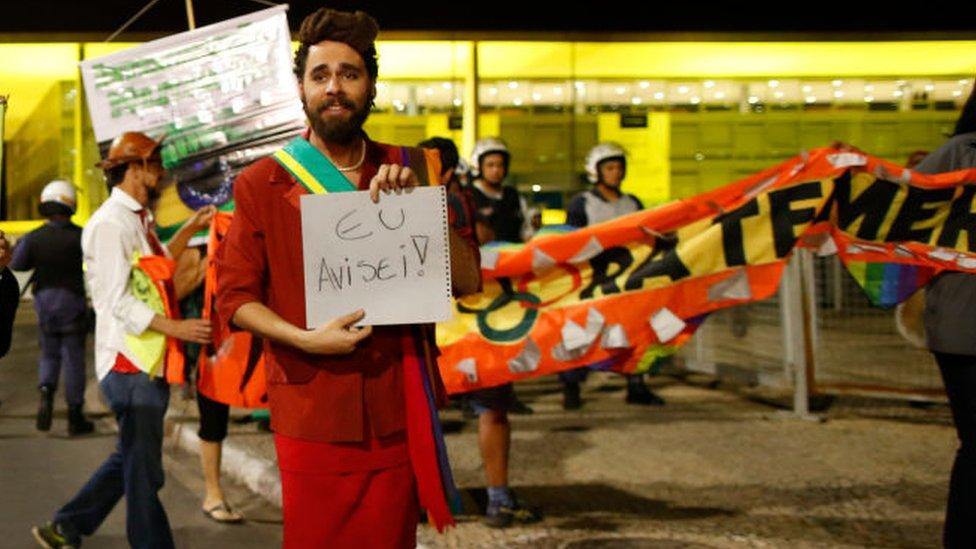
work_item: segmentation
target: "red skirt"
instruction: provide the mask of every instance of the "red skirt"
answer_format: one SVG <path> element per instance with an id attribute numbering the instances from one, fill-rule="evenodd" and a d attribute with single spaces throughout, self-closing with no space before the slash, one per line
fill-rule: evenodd
<path id="1" fill-rule="evenodd" d="M 333 548 L 414 548 L 416 544 L 416 530 L 419 520 L 419 505 L 416 484 L 403 434 L 379 441 L 375 439 L 362 444 L 339 444 L 307 441 L 275 434 L 275 441 L 282 484 L 285 549 Z"/>

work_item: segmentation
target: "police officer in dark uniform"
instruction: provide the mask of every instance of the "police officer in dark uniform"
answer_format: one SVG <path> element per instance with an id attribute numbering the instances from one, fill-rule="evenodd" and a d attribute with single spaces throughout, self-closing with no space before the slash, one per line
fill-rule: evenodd
<path id="1" fill-rule="evenodd" d="M 94 426 L 83 414 L 85 383 L 85 343 L 89 325 L 82 267 L 81 228 L 69 220 L 76 208 L 76 190 L 68 181 L 54 180 L 43 188 L 40 200 L 40 213 L 48 220 L 44 225 L 21 238 L 15 247 L 10 267 L 18 271 L 35 270 L 32 278 L 34 302 L 39 324 L 40 342 L 39 386 L 40 396 L 36 425 L 39 431 L 47 431 L 51 428 L 54 395 L 63 369 L 66 401 L 68 405 L 68 435 L 78 435 L 93 432 Z"/>

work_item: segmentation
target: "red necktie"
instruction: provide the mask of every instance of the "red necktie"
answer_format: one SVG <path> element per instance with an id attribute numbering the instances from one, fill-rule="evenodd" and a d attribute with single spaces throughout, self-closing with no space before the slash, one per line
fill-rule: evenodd
<path id="1" fill-rule="evenodd" d="M 154 223 L 150 221 L 147 209 L 143 208 L 138 211 L 142 225 L 149 243 L 154 255 L 165 257 L 166 253 L 154 230 Z"/>

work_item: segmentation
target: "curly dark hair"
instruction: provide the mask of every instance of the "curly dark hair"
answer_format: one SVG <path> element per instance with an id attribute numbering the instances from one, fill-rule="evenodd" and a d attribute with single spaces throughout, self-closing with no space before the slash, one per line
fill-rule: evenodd
<path id="1" fill-rule="evenodd" d="M 374 42 L 379 31 L 378 22 L 365 12 L 357 11 L 353 13 L 321 8 L 303 20 L 298 34 L 300 45 L 295 55 L 294 72 L 298 80 L 302 80 L 305 72 L 308 53 L 311 46 L 325 40 L 330 40 L 345 43 L 358 52 L 363 59 L 368 74 L 374 83 L 378 76 L 378 57 Z"/>

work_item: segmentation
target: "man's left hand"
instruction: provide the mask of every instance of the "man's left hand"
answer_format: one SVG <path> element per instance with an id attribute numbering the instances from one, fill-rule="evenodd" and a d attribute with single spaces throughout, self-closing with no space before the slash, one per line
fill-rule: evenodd
<path id="1" fill-rule="evenodd" d="M 405 189 L 409 189 L 413 187 L 419 186 L 419 181 L 416 175 L 409 167 L 396 164 L 384 164 L 379 167 L 377 174 L 370 180 L 369 190 L 371 199 L 374 203 L 378 203 L 379 199 L 379 192 L 382 191 L 387 194 L 394 192 L 399 194 Z"/>
<path id="2" fill-rule="evenodd" d="M 208 205 L 194 212 L 194 213 L 186 223 L 192 230 L 195 233 L 209 228 L 211 222 L 216 211 L 215 205 Z"/>

